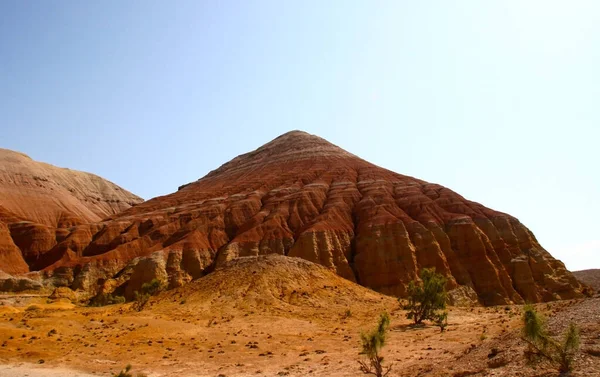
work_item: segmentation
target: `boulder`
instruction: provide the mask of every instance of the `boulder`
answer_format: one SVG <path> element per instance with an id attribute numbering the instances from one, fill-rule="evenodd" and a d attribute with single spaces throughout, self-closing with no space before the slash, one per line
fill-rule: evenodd
<path id="1" fill-rule="evenodd" d="M 72 302 L 76 302 L 78 298 L 76 293 L 74 291 L 67 287 L 57 287 L 52 293 L 49 297 L 49 298 L 54 300 L 61 299 L 66 299 Z"/>

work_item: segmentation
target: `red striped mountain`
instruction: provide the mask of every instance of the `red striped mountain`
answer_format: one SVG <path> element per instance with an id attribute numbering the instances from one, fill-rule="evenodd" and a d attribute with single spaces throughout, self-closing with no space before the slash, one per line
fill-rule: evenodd
<path id="1" fill-rule="evenodd" d="M 277 138 L 254 151 L 237 157 L 195 182 L 183 186 L 175 193 L 147 201 L 114 215 L 106 221 L 80 225 L 57 231 L 56 244 L 17 243 L 32 270 L 42 269 L 47 282 L 85 290 L 123 293 L 128 297 L 145 281 L 156 277 L 175 287 L 202 276 L 231 260 L 240 257 L 275 253 L 302 258 L 325 266 L 343 277 L 380 292 L 403 296 L 408 284 L 423 268 L 434 267 L 449 278 L 448 288 L 475 294 L 483 304 L 534 302 L 580 297 L 582 286 L 560 261 L 553 258 L 537 241 L 532 233 L 515 218 L 470 201 L 442 186 L 392 172 L 363 160 L 321 138 L 298 131 L 292 131 Z"/>

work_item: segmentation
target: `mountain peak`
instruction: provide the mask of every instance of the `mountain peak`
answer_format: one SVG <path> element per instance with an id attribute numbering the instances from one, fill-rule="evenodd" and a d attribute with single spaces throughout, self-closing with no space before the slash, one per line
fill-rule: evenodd
<path id="1" fill-rule="evenodd" d="M 300 130 L 291 130 L 278 136 L 276 139 L 280 138 L 289 137 L 298 137 L 298 138 L 314 136 L 304 131 Z"/>
<path id="2" fill-rule="evenodd" d="M 226 163 L 217 169 L 210 172 L 205 178 L 212 177 L 220 174 L 238 172 L 241 170 L 252 169 L 258 167 L 264 167 L 268 165 L 286 163 L 290 163 L 308 160 L 328 160 L 353 159 L 362 160 L 356 156 L 320 137 L 303 131 L 293 130 L 279 136 L 253 151 L 240 155 Z"/>

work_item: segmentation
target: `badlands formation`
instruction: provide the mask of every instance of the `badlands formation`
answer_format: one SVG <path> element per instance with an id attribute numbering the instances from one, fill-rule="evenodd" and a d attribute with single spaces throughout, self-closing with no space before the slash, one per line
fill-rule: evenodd
<path id="1" fill-rule="evenodd" d="M 130 303 L 93 307 L 72 304 L 77 300 L 65 288 L 49 296 L 29 294 L 0 295 L 0 377 L 114 376 L 129 363 L 133 366 L 133 376 L 140 372 L 152 377 L 284 376 L 295 377 L 317 376 L 354 377 L 361 375 L 358 366 L 361 332 L 372 329 L 381 311 L 389 312 L 392 323 L 383 349 L 384 363 L 393 367 L 388 377 L 446 377 L 483 376 L 559 377 L 555 367 L 547 364 L 531 366 L 523 356 L 527 346 L 521 339 L 521 308 L 516 305 L 485 307 L 449 307 L 448 328 L 443 333 L 435 326 L 413 327 L 395 298 L 377 293 L 341 277 L 328 268 L 299 258 L 271 254 L 236 258 L 224 263 L 208 274 L 183 286 L 159 293 L 138 313 Z M 562 333 L 572 320 L 581 328 L 582 351 L 576 355 L 574 376 L 600 376 L 600 323 L 600 297 L 578 300 L 566 300 L 536 305 L 538 311 L 548 317 L 552 334 Z"/>
<path id="2" fill-rule="evenodd" d="M 69 229 L 77 225 L 100 221 L 104 218 L 122 211 L 143 200 L 110 182 L 92 174 L 57 167 L 33 160 L 25 154 L 0 148 L 0 271 L 11 274 L 22 274 L 36 269 L 36 261 L 40 253 L 48 251 L 60 240 L 69 234 Z"/>
<path id="3" fill-rule="evenodd" d="M 395 173 L 370 163 L 316 136 L 293 130 L 249 153 L 238 156 L 195 182 L 182 186 L 175 193 L 144 202 L 122 189 L 94 175 L 66 170 L 35 162 L 21 154 L 3 150 L 0 168 L 0 269 L 9 274 L 27 274 L 27 279 L 47 288 L 68 287 L 87 299 L 101 293 L 123 295 L 129 300 L 144 282 L 157 278 L 171 289 L 185 285 L 240 257 L 276 254 L 301 258 L 321 265 L 347 280 L 387 295 L 404 296 L 409 282 L 416 279 L 421 269 L 431 266 L 448 277 L 447 287 L 453 301 L 494 305 L 580 298 L 585 287 L 538 243 L 532 232 L 515 218 L 466 199 L 445 187 Z"/>
<path id="4" fill-rule="evenodd" d="M 40 164 L 17 152 L 2 151 L 0 186 L 0 289 L 0 341 L 0 377 L 114 376 L 128 364 L 150 377 L 191 376 L 357 376 L 361 333 L 372 328 L 382 311 L 390 313 L 391 325 L 383 352 L 385 365 L 393 365 L 390 376 L 559 376 L 551 365 L 530 366 L 523 356 L 527 346 L 521 339 L 521 302 L 537 302 L 538 311 L 548 317 L 551 334 L 559 334 L 573 321 L 581 328 L 582 351 L 576 355 L 574 376 L 600 376 L 600 298 L 582 298 L 592 293 L 543 248 L 528 229 L 515 218 L 470 201 L 444 187 L 391 172 L 367 162 L 318 137 L 295 130 L 233 160 L 174 193 L 144 202 L 122 189 L 95 176 Z M 426 266 L 447 275 L 451 301 L 446 332 L 430 325 L 413 327 L 395 296 L 405 296 L 408 283 Z M 142 284 L 158 278 L 166 288 L 138 311 L 132 302 L 94 307 L 96 295 L 108 294 L 131 299 Z M 589 271 L 580 277 L 591 285 L 598 281 L 596 271 Z"/>

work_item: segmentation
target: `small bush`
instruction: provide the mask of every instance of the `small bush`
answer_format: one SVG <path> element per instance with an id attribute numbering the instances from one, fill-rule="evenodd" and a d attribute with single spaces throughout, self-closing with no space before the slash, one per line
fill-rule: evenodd
<path id="1" fill-rule="evenodd" d="M 440 332 L 444 332 L 448 324 L 447 317 L 448 317 L 448 313 L 449 312 L 445 311 L 444 312 L 437 314 L 435 318 L 435 325 L 439 327 L 440 328 Z"/>
<path id="2" fill-rule="evenodd" d="M 428 320 L 436 322 L 437 318 L 442 314 L 438 312 L 446 308 L 446 293 L 445 289 L 446 279 L 440 274 L 435 273 L 435 269 L 422 269 L 420 276 L 422 284 L 412 280 L 409 284 L 408 291 L 409 296 L 407 304 L 403 306 L 403 309 L 408 310 L 407 319 L 413 319 L 414 324 L 420 324 L 423 320 Z"/>
<path id="3" fill-rule="evenodd" d="M 385 344 L 386 334 L 390 321 L 389 315 L 384 312 L 381 316 L 377 327 L 370 332 L 361 334 L 362 349 L 361 353 L 366 355 L 368 359 L 368 363 L 364 361 L 359 361 L 361 371 L 365 374 L 371 374 L 380 377 L 386 376 L 391 371 L 392 365 L 385 367 L 382 365 L 384 358 L 380 354 L 381 349 Z"/>
<path id="4" fill-rule="evenodd" d="M 529 360 L 533 362 L 542 359 L 554 364 L 558 367 L 559 372 L 566 373 L 572 371 L 574 359 L 580 344 L 579 331 L 577 327 L 574 323 L 570 323 L 569 327 L 562 340 L 558 341 L 548 335 L 545 321 L 535 310 L 533 306 L 529 305 L 524 307 L 523 320 L 522 337 L 528 344 L 528 349 L 526 353 Z"/>
<path id="5" fill-rule="evenodd" d="M 112 373 L 110 374 L 114 377 L 133 377 L 133 374 L 129 371 L 131 371 L 132 367 L 129 363 L 125 368 L 126 369 L 121 370 L 118 374 Z M 136 377 L 147 377 L 145 374 L 141 373 L 137 373 Z"/>
<path id="6" fill-rule="evenodd" d="M 162 290 L 162 286 L 161 282 L 157 279 L 152 279 L 151 281 L 142 285 L 141 289 L 144 294 L 154 295 Z"/>
<path id="7" fill-rule="evenodd" d="M 97 307 L 123 303 L 127 300 L 122 296 L 101 293 L 90 300 L 88 306 Z"/>
<path id="8" fill-rule="evenodd" d="M 134 309 L 141 312 L 149 300 L 151 296 L 156 294 L 162 290 L 162 285 L 160 281 L 154 278 L 152 281 L 143 284 L 141 288 L 141 292 L 137 291 L 134 292 Z"/>

